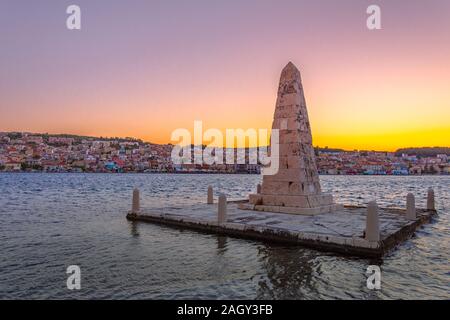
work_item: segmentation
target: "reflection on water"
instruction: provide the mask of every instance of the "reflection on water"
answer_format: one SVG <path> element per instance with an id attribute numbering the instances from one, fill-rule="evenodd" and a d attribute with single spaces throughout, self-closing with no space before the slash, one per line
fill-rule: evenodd
<path id="1" fill-rule="evenodd" d="M 128 222 L 130 226 L 130 232 L 133 237 L 138 237 L 139 235 L 138 228 L 139 222 L 133 221 L 128 221 Z"/>
<path id="2" fill-rule="evenodd" d="M 207 185 L 213 185 L 215 192 L 224 192 L 230 198 L 241 198 L 253 191 L 261 177 L 254 175 L 147 175 L 141 174 L 119 175 L 97 174 L 0 174 L 0 298 L 65 299 L 69 298 L 86 299 L 216 298 L 243 299 L 333 299 L 450 298 L 449 237 L 449 194 L 450 177 L 407 177 L 321 176 L 323 189 L 331 191 L 340 203 L 364 204 L 375 197 L 382 206 L 404 207 L 407 192 L 414 192 L 418 207 L 425 207 L 427 187 L 432 186 L 435 190 L 439 215 L 432 223 L 421 228 L 413 238 L 379 261 L 339 256 L 298 247 L 277 245 L 144 223 L 126 221 L 125 215 L 131 204 L 131 193 L 134 186 L 141 189 L 143 206 L 149 207 L 204 202 Z M 382 291 L 371 291 L 366 288 L 366 267 L 371 264 L 379 264 L 382 270 Z M 82 289 L 77 291 L 66 290 L 66 267 L 72 264 L 80 265 L 82 274 Z"/>
<path id="3" fill-rule="evenodd" d="M 320 266 L 314 265 L 314 260 L 316 252 L 309 250 L 304 250 L 292 247 L 290 248 L 266 245 L 258 252 L 263 258 L 263 266 L 267 273 L 267 279 L 259 283 L 257 294 L 257 299 L 303 299 L 307 298 L 301 288 L 307 289 L 308 292 L 313 292 L 317 293 L 314 283 L 313 274 L 320 271 Z"/>
<path id="4" fill-rule="evenodd" d="M 223 253 L 226 249 L 227 245 L 227 241 L 228 237 L 226 236 L 219 235 L 218 237 L 217 235 L 217 242 L 218 254 L 219 254 Z"/>

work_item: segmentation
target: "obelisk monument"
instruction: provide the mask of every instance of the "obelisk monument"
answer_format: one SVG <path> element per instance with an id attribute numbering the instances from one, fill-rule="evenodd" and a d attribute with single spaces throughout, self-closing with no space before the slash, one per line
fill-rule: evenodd
<path id="1" fill-rule="evenodd" d="M 330 212 L 339 207 L 333 203 L 332 195 L 322 193 L 316 164 L 311 131 L 301 79 L 300 72 L 293 63 L 289 62 L 282 71 L 280 79 L 272 129 L 279 129 L 279 168 L 277 173 L 273 175 L 264 175 L 261 189 L 261 193 L 249 195 L 249 203 L 240 205 L 240 209 L 311 215 Z"/>

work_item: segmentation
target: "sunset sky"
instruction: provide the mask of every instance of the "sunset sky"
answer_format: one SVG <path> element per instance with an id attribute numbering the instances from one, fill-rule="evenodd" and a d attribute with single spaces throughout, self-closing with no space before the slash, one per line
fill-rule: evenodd
<path id="1" fill-rule="evenodd" d="M 394 150 L 399 147 L 420 146 L 450 146 L 450 0 L 414 1 L 349 0 L 339 1 L 283 0 L 279 1 L 251 0 L 163 0 L 94 1 L 90 0 L 52 1 L 0 0 L 0 131 L 21 131 L 77 134 L 99 136 L 131 136 L 158 143 L 169 143 L 172 130 L 179 128 L 192 129 L 194 120 L 202 120 L 205 128 L 271 128 L 280 70 L 291 60 L 301 70 L 313 136 L 314 145 L 355 149 Z M 66 27 L 66 7 L 71 4 L 80 5 L 82 12 L 82 30 L 69 31 Z M 369 31 L 366 26 L 366 7 L 377 3 L 382 9 L 382 30 Z"/>

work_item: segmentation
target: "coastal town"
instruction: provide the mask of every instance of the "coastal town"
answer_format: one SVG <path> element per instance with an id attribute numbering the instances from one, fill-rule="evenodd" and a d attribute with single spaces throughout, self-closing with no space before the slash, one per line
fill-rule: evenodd
<path id="1" fill-rule="evenodd" d="M 222 164 L 174 164 L 171 159 L 172 144 L 154 144 L 131 138 L 101 138 L 66 135 L 56 135 L 14 132 L 0 132 L 0 171 L 13 172 L 75 172 L 112 173 L 237 173 L 260 174 L 260 166 L 256 164 Z M 319 174 L 340 175 L 417 175 L 438 174 L 443 175 L 450 174 L 450 148 L 437 148 L 437 152 L 422 153 L 407 149 L 394 152 L 366 151 L 357 150 L 349 151 L 315 147 Z"/>

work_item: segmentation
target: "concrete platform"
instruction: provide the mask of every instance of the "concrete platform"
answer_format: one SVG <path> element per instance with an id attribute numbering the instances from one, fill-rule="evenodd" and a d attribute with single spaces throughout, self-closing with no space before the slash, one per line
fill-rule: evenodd
<path id="1" fill-rule="evenodd" d="M 268 212 L 244 210 L 238 208 L 239 204 L 243 204 L 247 201 L 233 201 L 227 203 L 227 210 L 228 218 L 226 223 L 218 224 L 217 217 L 218 208 L 217 204 L 203 204 L 155 209 L 142 210 L 137 213 L 128 213 L 127 219 L 137 221 L 143 221 L 191 229 L 211 233 L 223 234 L 236 237 L 304 246 L 319 250 L 364 257 L 380 257 L 413 234 L 419 226 L 430 221 L 432 216 L 436 214 L 436 210 L 417 209 L 417 220 L 409 220 L 405 219 L 405 210 L 379 208 L 380 234 L 380 241 L 369 241 L 363 238 L 366 225 L 367 208 L 363 207 L 349 206 L 341 207 L 338 211 L 316 215 L 298 215 Z"/>

